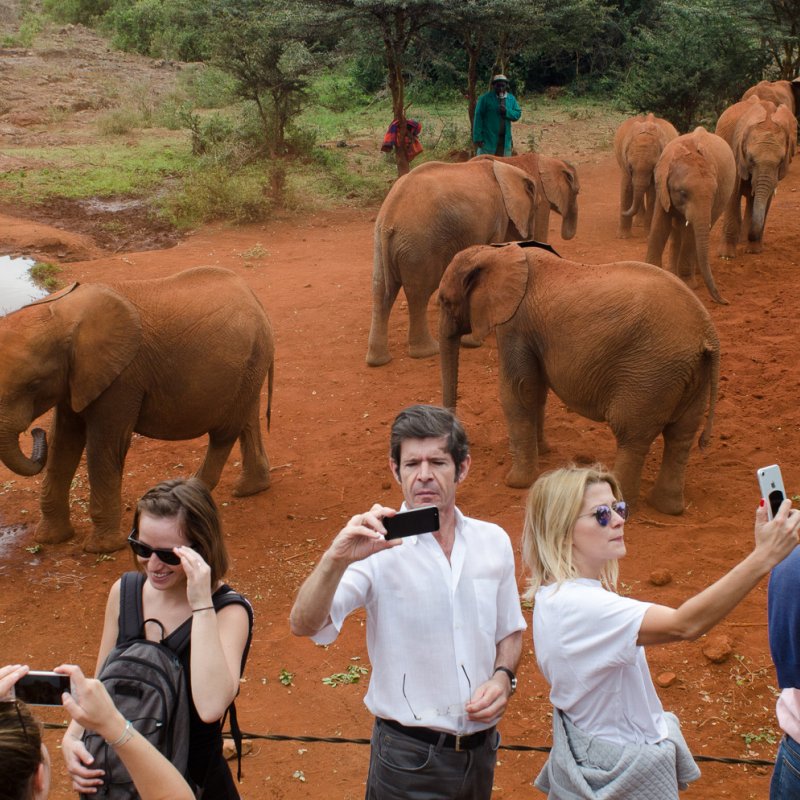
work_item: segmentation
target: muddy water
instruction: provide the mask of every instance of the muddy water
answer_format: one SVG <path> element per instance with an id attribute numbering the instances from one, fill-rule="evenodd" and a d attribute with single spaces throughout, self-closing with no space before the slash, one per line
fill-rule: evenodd
<path id="1" fill-rule="evenodd" d="M 36 263 L 32 259 L 20 257 L 0 256 L 0 317 L 48 294 L 45 290 L 35 285 L 31 278 L 29 270 Z"/>

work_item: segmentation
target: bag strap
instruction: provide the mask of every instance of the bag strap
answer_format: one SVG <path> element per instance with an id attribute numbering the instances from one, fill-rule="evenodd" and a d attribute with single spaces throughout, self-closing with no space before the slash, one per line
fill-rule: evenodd
<path id="1" fill-rule="evenodd" d="M 254 617 L 252 606 L 244 596 L 230 589 L 227 585 L 223 585 L 214 595 L 212 599 L 216 612 L 231 604 L 238 604 L 244 607 L 248 615 L 248 636 L 243 653 L 240 671 L 243 675 L 251 643 Z M 241 783 L 242 773 L 242 734 L 238 722 L 235 701 L 232 701 L 221 721 L 221 727 L 224 727 L 226 719 L 230 719 L 230 733 L 235 745 L 237 756 L 237 780 Z"/>
<path id="2" fill-rule="evenodd" d="M 119 611 L 117 644 L 134 639 L 141 639 L 145 638 L 141 599 L 143 587 L 146 579 L 141 572 L 127 572 L 122 575 L 120 591 L 120 607 Z"/>

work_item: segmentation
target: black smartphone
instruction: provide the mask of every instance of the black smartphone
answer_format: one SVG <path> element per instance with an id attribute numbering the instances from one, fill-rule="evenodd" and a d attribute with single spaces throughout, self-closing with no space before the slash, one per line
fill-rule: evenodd
<path id="1" fill-rule="evenodd" d="M 45 671 L 30 671 L 16 682 L 14 686 L 15 698 L 31 705 L 62 705 L 62 693 L 70 691 L 70 676 L 58 673 Z"/>
<path id="2" fill-rule="evenodd" d="M 757 470 L 757 475 L 762 498 L 766 499 L 768 503 L 768 518 L 773 519 L 783 501 L 786 497 L 781 471 L 779 465 L 771 465 Z"/>
<path id="3" fill-rule="evenodd" d="M 385 538 L 388 540 L 439 531 L 439 511 L 434 505 L 399 513 L 391 517 L 384 517 L 382 521 L 387 533 Z"/>

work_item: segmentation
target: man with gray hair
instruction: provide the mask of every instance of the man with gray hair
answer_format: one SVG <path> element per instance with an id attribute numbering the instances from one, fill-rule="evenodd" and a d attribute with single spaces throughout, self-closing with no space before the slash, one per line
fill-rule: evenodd
<path id="1" fill-rule="evenodd" d="M 405 497 L 400 511 L 378 504 L 351 519 L 333 541 L 299 591 L 290 619 L 292 632 L 326 645 L 336 638 L 348 613 L 363 606 L 367 614 L 367 645 L 373 672 L 364 702 L 375 717 L 366 800 L 488 800 L 491 795 L 499 736 L 496 728 L 516 687 L 515 671 L 521 652 L 522 632 L 526 626 L 520 607 L 512 545 L 507 533 L 497 525 L 465 517 L 455 505 L 456 488 L 467 476 L 471 461 L 467 437 L 458 419 L 448 409 L 417 404 L 400 412 L 392 425 L 389 466 Z M 439 513 L 439 530 L 387 541 L 384 521 L 398 513 L 433 505 Z"/>

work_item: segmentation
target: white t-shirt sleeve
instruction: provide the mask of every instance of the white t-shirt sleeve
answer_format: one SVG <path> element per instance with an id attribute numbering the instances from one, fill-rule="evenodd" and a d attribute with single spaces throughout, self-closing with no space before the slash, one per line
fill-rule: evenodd
<path id="1" fill-rule="evenodd" d="M 620 596 L 597 586 L 570 586 L 566 584 L 558 591 L 565 591 L 564 596 L 559 603 L 559 619 L 560 639 L 563 655 L 570 661 L 581 662 L 584 668 L 577 672 L 593 671 L 592 666 L 597 669 L 606 669 L 610 667 L 633 665 L 637 657 L 637 640 L 643 617 L 651 604 Z"/>
<path id="2" fill-rule="evenodd" d="M 521 631 L 527 629 L 527 624 L 521 610 L 520 598 L 515 573 L 515 564 L 513 550 L 510 540 L 506 534 L 505 539 L 506 558 L 502 577 L 498 588 L 497 607 L 496 642 L 500 641 L 516 631 Z"/>
<path id="3" fill-rule="evenodd" d="M 366 605 L 373 580 L 373 571 L 367 559 L 350 565 L 345 572 L 336 590 L 329 615 L 330 619 L 327 625 L 311 637 L 316 644 L 323 645 L 330 644 L 338 637 L 345 619 L 351 612 Z"/>

